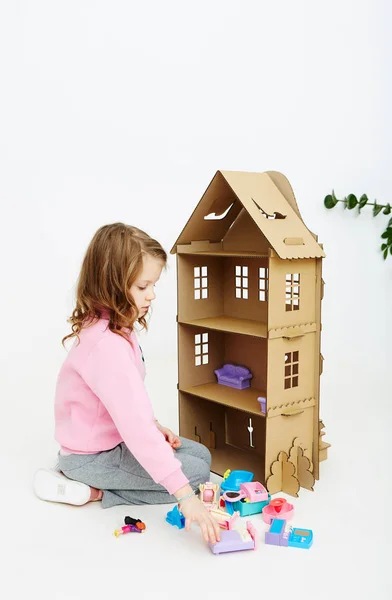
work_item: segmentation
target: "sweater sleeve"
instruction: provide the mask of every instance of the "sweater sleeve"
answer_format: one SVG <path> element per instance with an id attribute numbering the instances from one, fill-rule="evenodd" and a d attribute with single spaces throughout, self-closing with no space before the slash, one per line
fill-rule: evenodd
<path id="1" fill-rule="evenodd" d="M 86 361 L 79 370 L 81 375 L 86 383 L 106 408 L 123 440 L 130 451 L 141 465 L 150 475 L 155 482 L 161 484 L 171 495 L 186 484 L 188 480 L 182 471 L 180 462 L 175 456 L 172 449 L 156 426 L 152 406 L 148 396 L 141 376 L 133 359 L 131 348 L 127 347 L 128 342 L 116 334 L 111 334 L 103 338 L 95 345 Z"/>

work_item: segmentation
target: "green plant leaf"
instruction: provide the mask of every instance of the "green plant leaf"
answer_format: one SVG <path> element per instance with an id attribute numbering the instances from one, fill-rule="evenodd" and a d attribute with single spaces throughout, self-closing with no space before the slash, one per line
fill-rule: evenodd
<path id="1" fill-rule="evenodd" d="M 358 201 L 355 195 L 353 194 L 349 194 L 347 198 L 347 208 L 351 210 L 352 209 L 356 207 L 358 203 Z"/>
<path id="2" fill-rule="evenodd" d="M 336 207 L 337 202 L 336 198 L 334 199 L 332 195 L 327 195 L 324 200 L 324 204 L 327 209 L 332 209 L 335 205 Z"/>
<path id="3" fill-rule="evenodd" d="M 360 210 L 367 204 L 368 200 L 368 198 L 366 194 L 363 194 L 360 198 L 358 206 L 359 210 Z"/>
<path id="4" fill-rule="evenodd" d="M 327 195 L 324 199 L 324 204 L 327 209 L 331 209 L 335 207 L 339 201 L 344 204 L 344 208 L 351 210 L 358 206 L 359 213 L 367 205 L 369 200 L 367 194 L 362 194 L 358 201 L 356 194 L 350 194 L 342 199 L 338 199 L 333 189 L 332 193 Z M 384 260 L 387 258 L 389 253 L 392 255 L 392 218 L 390 218 L 386 229 L 381 235 L 383 242 L 381 245 L 381 250 Z M 374 217 L 383 212 L 383 214 L 388 215 L 392 213 L 392 204 L 388 203 L 384 205 L 377 204 L 377 200 L 374 200 L 373 208 L 372 212 Z"/>
<path id="5" fill-rule="evenodd" d="M 392 227 L 388 227 L 381 235 L 381 238 L 386 239 L 391 239 L 392 241 Z"/>
<path id="6" fill-rule="evenodd" d="M 383 212 L 384 215 L 387 215 L 391 213 L 392 209 L 390 204 L 388 203 L 385 208 Z"/>

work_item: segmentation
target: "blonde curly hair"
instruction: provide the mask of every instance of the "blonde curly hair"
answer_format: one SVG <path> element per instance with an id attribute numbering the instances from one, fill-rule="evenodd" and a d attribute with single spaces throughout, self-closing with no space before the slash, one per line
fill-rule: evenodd
<path id="1" fill-rule="evenodd" d="M 108 316 L 110 330 L 126 338 L 124 329 L 132 330 L 136 320 L 143 328 L 147 329 L 147 323 L 144 316 L 138 318 L 138 310 L 130 291 L 131 286 L 138 277 L 142 269 L 144 253 L 162 261 L 165 267 L 167 263 L 167 255 L 160 243 L 138 228 L 119 222 L 103 226 L 96 232 L 89 245 L 84 258 L 78 280 L 76 296 L 76 305 L 68 321 L 71 325 L 72 332 L 63 338 L 62 343 L 74 337 L 78 338 L 82 329 L 91 325 L 104 315 Z"/>

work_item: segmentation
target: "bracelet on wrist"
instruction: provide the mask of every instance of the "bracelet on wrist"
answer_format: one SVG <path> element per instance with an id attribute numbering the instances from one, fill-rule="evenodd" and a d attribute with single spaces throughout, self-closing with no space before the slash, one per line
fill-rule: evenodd
<path id="1" fill-rule="evenodd" d="M 179 505 L 185 500 L 195 495 L 195 490 L 192 491 L 192 492 L 185 496 L 178 499 L 177 500 L 178 505 Z"/>

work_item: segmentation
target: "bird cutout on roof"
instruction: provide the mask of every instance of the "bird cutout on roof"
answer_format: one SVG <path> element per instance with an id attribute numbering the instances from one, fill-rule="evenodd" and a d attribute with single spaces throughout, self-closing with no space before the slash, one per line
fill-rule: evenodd
<path id="1" fill-rule="evenodd" d="M 253 201 L 256 206 L 260 211 L 263 217 L 269 219 L 285 219 L 286 217 L 286 215 L 284 215 L 278 212 L 274 212 L 272 215 L 263 210 L 256 201 L 252 198 Z"/>
<path id="2" fill-rule="evenodd" d="M 204 220 L 220 220 L 224 219 L 230 210 L 234 203 L 233 201 L 222 214 L 216 214 L 216 212 L 212 212 L 204 216 Z"/>

